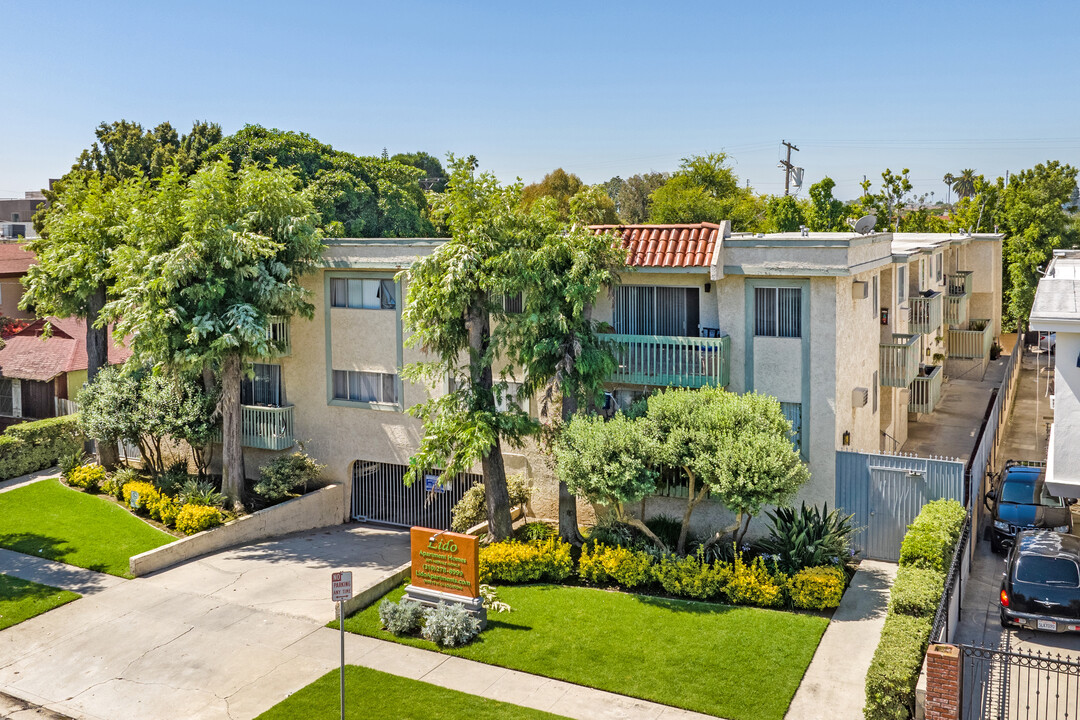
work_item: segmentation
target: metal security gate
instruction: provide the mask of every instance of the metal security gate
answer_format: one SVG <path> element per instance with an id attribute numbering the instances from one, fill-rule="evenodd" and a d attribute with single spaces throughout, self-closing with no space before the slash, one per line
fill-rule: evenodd
<path id="1" fill-rule="evenodd" d="M 838 451 L 836 465 L 836 507 L 854 515 L 853 524 L 859 529 L 853 539 L 854 548 L 868 558 L 896 562 L 899 558 L 900 546 L 907 527 L 927 502 L 944 498 L 964 501 L 964 462 L 939 458 L 925 458 L 907 455 L 876 454 Z"/>
<path id="2" fill-rule="evenodd" d="M 961 719 L 966 720 L 1069 720 L 1080 718 L 1080 663 L 1067 656 L 1036 653 L 1032 654 L 973 646 L 961 645 Z"/>
<path id="3" fill-rule="evenodd" d="M 371 521 L 406 527 L 419 526 L 443 530 L 450 529 L 452 508 L 470 487 L 483 481 L 481 474 L 461 473 L 448 483 L 438 484 L 442 472 L 434 471 L 425 474 L 423 479 L 407 487 L 403 481 L 408 467 L 401 465 L 357 460 L 353 465 L 352 504 L 352 518 L 361 521 Z"/>

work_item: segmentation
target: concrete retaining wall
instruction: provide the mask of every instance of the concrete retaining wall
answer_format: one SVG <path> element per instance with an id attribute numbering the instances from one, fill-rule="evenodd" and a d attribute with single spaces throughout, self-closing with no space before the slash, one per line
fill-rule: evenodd
<path id="1" fill-rule="evenodd" d="M 341 484 L 333 484 L 294 499 L 237 519 L 222 526 L 187 537 L 130 558 L 130 572 L 137 577 L 151 573 L 211 552 L 300 531 L 341 524 L 345 490 Z"/>
<path id="2" fill-rule="evenodd" d="M 411 561 L 395 569 L 344 603 L 344 612 L 346 617 L 371 605 L 389 591 L 397 587 L 411 577 Z M 337 620 L 335 607 L 335 616 L 331 620 Z"/>

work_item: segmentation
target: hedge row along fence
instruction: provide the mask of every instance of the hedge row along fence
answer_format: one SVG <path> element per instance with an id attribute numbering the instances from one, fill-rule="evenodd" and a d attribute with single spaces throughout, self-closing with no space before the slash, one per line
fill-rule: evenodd
<path id="1" fill-rule="evenodd" d="M 890 601 L 882 634 L 866 677 L 866 702 L 864 713 L 865 720 L 907 720 L 915 715 L 915 691 L 928 644 L 933 619 L 944 592 L 945 578 L 968 515 L 962 504 L 954 500 L 939 500 L 927 504 L 908 528 L 902 543 L 897 577 L 891 592 Z"/>
<path id="2" fill-rule="evenodd" d="M 80 430 L 77 414 L 11 425 L 0 436 L 0 479 L 9 479 L 56 465 L 61 458 L 82 451 L 86 439 Z"/>
<path id="3" fill-rule="evenodd" d="M 840 565 L 806 568 L 792 575 L 776 570 L 760 556 L 747 563 L 737 552 L 733 562 L 718 561 L 710 562 L 699 556 L 676 557 L 672 556 L 657 557 L 647 552 L 597 543 L 585 545 L 575 567 L 570 545 L 558 538 L 531 542 L 503 542 L 481 548 L 479 562 L 481 582 L 525 583 L 542 581 L 560 583 L 574 577 L 584 584 L 609 587 L 613 586 L 632 591 L 662 591 L 674 596 L 725 602 L 732 604 L 774 608 L 786 606 L 817 610 L 835 608 L 839 603 L 845 587 L 845 575 Z"/>

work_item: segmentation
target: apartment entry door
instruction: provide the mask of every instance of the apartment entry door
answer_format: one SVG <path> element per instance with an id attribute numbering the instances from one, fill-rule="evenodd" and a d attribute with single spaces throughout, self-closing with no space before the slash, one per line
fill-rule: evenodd
<path id="1" fill-rule="evenodd" d="M 870 467 L 870 488 L 865 535 L 865 554 L 869 558 L 894 562 L 899 560 L 900 547 L 908 525 L 912 522 L 926 502 L 934 499 L 929 493 L 924 472 L 892 468 Z"/>

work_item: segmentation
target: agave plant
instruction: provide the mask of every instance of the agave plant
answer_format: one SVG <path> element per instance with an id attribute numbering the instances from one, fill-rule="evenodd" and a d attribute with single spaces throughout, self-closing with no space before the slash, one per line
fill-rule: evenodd
<path id="1" fill-rule="evenodd" d="M 821 511 L 816 505 L 808 508 L 804 502 L 798 511 L 790 507 L 780 507 L 774 513 L 766 512 L 772 522 L 771 535 L 760 543 L 764 552 L 773 555 L 778 568 L 790 574 L 807 567 L 842 564 L 849 559 L 850 538 L 856 529 L 851 522 L 853 515 L 841 515 L 838 510 L 829 511 L 827 503 Z"/>
<path id="2" fill-rule="evenodd" d="M 180 502 L 184 504 L 212 506 L 221 508 L 225 506 L 226 497 L 216 489 L 212 483 L 190 479 L 181 485 L 177 496 Z"/>

